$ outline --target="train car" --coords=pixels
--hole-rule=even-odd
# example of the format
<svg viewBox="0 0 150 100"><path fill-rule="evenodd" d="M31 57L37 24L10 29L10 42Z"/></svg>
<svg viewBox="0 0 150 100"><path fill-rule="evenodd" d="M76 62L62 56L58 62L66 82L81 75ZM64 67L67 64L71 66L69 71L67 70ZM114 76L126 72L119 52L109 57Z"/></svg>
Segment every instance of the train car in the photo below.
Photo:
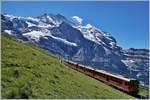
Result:
<svg viewBox="0 0 150 100"><path fill-rule="evenodd" d="M126 78L120 75L115 75L102 70L96 70L94 71L99 72L98 75L100 78L97 79L101 80L110 85L112 85L112 86L124 91L128 92L129 93L133 93L137 94L139 90L138 91L139 83L136 79L134 79Z"/></svg>
<svg viewBox="0 0 150 100"><path fill-rule="evenodd" d="M103 70L93 69L92 67L86 66L70 61L64 61L65 65L66 64L72 68L91 77L103 82L114 87L129 93L133 94L137 94L139 90L138 91L139 83L138 81L134 79L126 78L120 75L116 75L111 73L109 73Z"/></svg>

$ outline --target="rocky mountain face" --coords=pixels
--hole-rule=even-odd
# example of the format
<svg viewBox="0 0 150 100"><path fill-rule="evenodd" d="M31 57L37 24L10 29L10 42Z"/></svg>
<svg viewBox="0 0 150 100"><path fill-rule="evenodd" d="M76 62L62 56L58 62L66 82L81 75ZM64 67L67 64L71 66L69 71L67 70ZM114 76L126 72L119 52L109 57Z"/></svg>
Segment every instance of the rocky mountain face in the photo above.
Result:
<svg viewBox="0 0 150 100"><path fill-rule="evenodd" d="M124 50L122 51L123 55L123 57L122 62L127 66L130 71L130 75L129 73L130 76L138 79L139 80L141 80L141 84L148 84L149 81L145 79L149 79L149 70L148 72L149 66L149 50L145 49L139 49L129 48L131 49ZM143 83L144 82L146 83Z"/></svg>
<svg viewBox="0 0 150 100"><path fill-rule="evenodd" d="M75 16L72 20L68 20L67 18L62 15L58 14L57 15L51 14L45 14L34 18L32 17L20 17L6 14L2 14L1 17L2 32L9 34L15 37L24 41L33 43L47 50L64 58L70 59L79 63L95 67L99 69L101 69L114 73L120 74L126 76L130 76L131 78L135 78L141 81L142 84L147 84L148 86L148 78L149 54L149 50L143 49L131 49L125 50L118 46L116 41L115 38L108 33L101 30L90 24L84 25L83 26L81 18Z"/></svg>

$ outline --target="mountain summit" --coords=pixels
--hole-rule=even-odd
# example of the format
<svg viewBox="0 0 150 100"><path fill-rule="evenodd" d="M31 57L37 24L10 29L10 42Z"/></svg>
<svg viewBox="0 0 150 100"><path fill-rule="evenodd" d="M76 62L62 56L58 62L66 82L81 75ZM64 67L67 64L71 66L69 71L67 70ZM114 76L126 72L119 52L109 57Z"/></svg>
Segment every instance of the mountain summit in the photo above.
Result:
<svg viewBox="0 0 150 100"><path fill-rule="evenodd" d="M96 68L105 70L110 72L119 74L133 78L139 79L141 83L148 85L148 73L149 57L148 59L149 54L149 50L139 49L131 49L125 50L118 46L117 43L116 39L108 33L101 30L90 24L84 25L83 26L82 20L84 20L77 16L73 16L73 20L69 20L65 17L63 15L57 14L56 15L52 14L44 14L40 16L36 17L19 17L11 15L6 14L2 14L4 15L1 15L2 25L2 32L4 32L13 36L26 42L30 42L35 44L42 48L60 56L86 65L92 66Z"/></svg>

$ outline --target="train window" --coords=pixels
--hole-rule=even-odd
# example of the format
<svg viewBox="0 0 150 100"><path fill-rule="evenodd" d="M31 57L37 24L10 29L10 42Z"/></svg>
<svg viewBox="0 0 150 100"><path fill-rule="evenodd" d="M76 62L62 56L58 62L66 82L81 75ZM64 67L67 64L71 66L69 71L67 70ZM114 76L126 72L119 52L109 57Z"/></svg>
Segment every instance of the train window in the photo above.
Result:
<svg viewBox="0 0 150 100"><path fill-rule="evenodd" d="M100 78L101 77L104 77L105 79L106 75L99 73Z"/></svg>
<svg viewBox="0 0 150 100"><path fill-rule="evenodd" d="M129 83L127 82L125 82L125 85L129 85Z"/></svg>
<svg viewBox="0 0 150 100"><path fill-rule="evenodd" d="M131 85L138 86L139 84L140 83L136 80L131 80L130 83Z"/></svg>
<svg viewBox="0 0 150 100"><path fill-rule="evenodd" d="M110 80L119 84L122 84L122 81L119 79L112 77L110 77Z"/></svg>

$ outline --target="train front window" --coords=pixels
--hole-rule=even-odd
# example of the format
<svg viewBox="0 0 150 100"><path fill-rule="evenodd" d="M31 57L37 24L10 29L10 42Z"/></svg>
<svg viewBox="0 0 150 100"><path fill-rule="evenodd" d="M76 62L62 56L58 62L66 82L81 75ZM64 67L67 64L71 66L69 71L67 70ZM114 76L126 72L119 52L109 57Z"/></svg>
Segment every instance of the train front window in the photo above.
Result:
<svg viewBox="0 0 150 100"><path fill-rule="evenodd" d="M139 85L139 81L135 80L132 80L130 81L131 85L138 86Z"/></svg>

